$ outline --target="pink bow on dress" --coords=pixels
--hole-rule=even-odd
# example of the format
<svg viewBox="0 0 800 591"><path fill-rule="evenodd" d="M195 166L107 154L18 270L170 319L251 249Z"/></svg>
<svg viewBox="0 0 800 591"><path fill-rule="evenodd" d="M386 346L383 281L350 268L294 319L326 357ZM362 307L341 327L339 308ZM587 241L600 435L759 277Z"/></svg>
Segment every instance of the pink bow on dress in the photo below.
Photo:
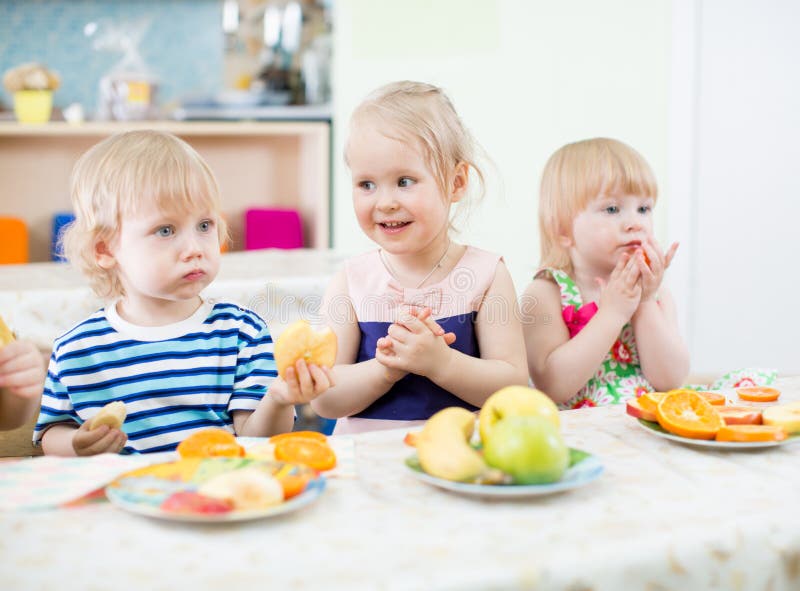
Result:
<svg viewBox="0 0 800 591"><path fill-rule="evenodd" d="M441 287L437 287L421 289L404 288L392 280L388 285L386 292L386 303L392 308L398 308L405 306L419 308L430 308L433 316L437 315L441 312L443 295Z"/></svg>
<svg viewBox="0 0 800 591"><path fill-rule="evenodd" d="M583 305L579 308L573 305L563 308L562 315L568 329L570 338L572 338L581 331L598 310L598 307L594 301Z"/></svg>

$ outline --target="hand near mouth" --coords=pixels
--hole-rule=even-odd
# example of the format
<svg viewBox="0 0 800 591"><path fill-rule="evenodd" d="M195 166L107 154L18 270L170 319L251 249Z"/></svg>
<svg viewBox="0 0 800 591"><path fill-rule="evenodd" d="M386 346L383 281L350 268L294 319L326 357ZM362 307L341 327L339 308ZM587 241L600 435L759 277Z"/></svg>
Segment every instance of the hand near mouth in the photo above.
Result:
<svg viewBox="0 0 800 591"><path fill-rule="evenodd" d="M658 244L650 235L634 253L641 274L642 288L641 301L648 301L656 296L663 280L664 274L674 257L680 243L674 242L664 254Z"/></svg>

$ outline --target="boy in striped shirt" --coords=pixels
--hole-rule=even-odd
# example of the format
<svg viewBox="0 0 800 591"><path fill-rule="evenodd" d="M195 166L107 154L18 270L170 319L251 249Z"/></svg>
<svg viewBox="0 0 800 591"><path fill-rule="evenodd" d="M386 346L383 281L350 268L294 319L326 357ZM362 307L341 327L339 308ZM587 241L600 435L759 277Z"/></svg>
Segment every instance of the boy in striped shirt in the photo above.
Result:
<svg viewBox="0 0 800 591"><path fill-rule="evenodd" d="M221 427L241 436L268 436L292 429L295 405L310 401L333 384L331 370L301 362L287 372L286 381L277 376L271 335L264 321L256 313L229 302L204 300L200 293L217 276L220 260L220 243L227 237L216 182L206 163L188 144L170 134L153 131L135 131L115 135L94 146L76 163L71 180L71 196L76 218L63 237L66 256L88 276L94 290L108 304L55 340L34 437L48 455L90 455L107 452L143 453L173 450L184 438L205 427ZM88 421L102 406L113 401L124 401L128 414L121 430L102 425L90 431Z"/></svg>

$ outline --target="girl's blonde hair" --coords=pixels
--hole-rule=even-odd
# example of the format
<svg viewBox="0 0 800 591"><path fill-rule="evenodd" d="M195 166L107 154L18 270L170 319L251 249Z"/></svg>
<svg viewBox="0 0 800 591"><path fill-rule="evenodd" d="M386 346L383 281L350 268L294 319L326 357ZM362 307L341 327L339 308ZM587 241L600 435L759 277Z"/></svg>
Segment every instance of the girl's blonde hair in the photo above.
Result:
<svg viewBox="0 0 800 591"><path fill-rule="evenodd" d="M457 166L463 162L476 174L481 188L475 200L481 199L485 191L485 176L477 161L486 159L485 154L464 125L449 98L441 88L425 83L410 81L398 81L383 86L374 91L354 110L351 120L351 125L358 122L377 122L387 137L405 142L418 142L441 192L447 194ZM390 131L398 136L388 135Z"/></svg>
<svg viewBox="0 0 800 591"><path fill-rule="evenodd" d="M568 252L559 242L559 237L571 234L572 221L592 200L601 195L640 195L657 199L657 185L651 168L642 156L631 147L617 140L606 138L593 138L565 145L556 151L549 159L544 168L540 187L539 220L541 251L540 265L570 271L571 263Z"/></svg>
<svg viewBox="0 0 800 591"><path fill-rule="evenodd" d="M217 216L217 225L221 245L227 238L227 226L222 216L218 185L211 170L198 153L184 141L168 133L151 130L141 130L116 134L93 146L75 163L70 180L70 191L75 220L64 231L61 240L66 258L87 276L94 291L101 298L114 298L124 294L116 269L104 269L97 263L95 247L100 241L110 245L118 236L123 219L133 214L146 202L164 211L188 212L204 208Z"/></svg>

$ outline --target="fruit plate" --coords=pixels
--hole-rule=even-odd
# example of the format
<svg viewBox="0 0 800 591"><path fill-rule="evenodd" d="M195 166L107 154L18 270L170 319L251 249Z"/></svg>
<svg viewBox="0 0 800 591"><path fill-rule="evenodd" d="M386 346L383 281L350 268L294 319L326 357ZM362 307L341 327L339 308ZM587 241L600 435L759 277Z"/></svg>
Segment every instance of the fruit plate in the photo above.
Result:
<svg viewBox="0 0 800 591"><path fill-rule="evenodd" d="M414 477L428 484L457 493L473 496L499 498L519 498L553 494L583 486L593 481L601 475L604 469L602 463L594 456L582 450L570 448L570 464L561 480L555 483L531 485L498 485L467 483L451 481L429 475L423 471L415 454L406 459L406 464Z"/></svg>
<svg viewBox="0 0 800 591"><path fill-rule="evenodd" d="M318 498L325 488L325 478L305 466L272 461L243 458L206 458L202 459L186 459L152 465L123 474L105 488L106 495L113 504L127 511L149 517L175 521L203 523L231 522L251 520L284 514L301 508ZM181 511L166 510L161 507L162 503L173 494L196 492L199 485L217 475L245 467L254 467L281 480L287 478L302 478L308 480L302 492L276 505L252 510L230 510L219 513L206 513L201 509Z"/></svg>
<svg viewBox="0 0 800 591"><path fill-rule="evenodd" d="M643 419L636 419L645 431L662 438L682 443L687 445L719 449L736 450L748 450L775 447L800 442L800 434L791 435L784 440L780 441L744 442L734 442L710 440L693 439L673 434L666 431L656 422L647 421Z"/></svg>

